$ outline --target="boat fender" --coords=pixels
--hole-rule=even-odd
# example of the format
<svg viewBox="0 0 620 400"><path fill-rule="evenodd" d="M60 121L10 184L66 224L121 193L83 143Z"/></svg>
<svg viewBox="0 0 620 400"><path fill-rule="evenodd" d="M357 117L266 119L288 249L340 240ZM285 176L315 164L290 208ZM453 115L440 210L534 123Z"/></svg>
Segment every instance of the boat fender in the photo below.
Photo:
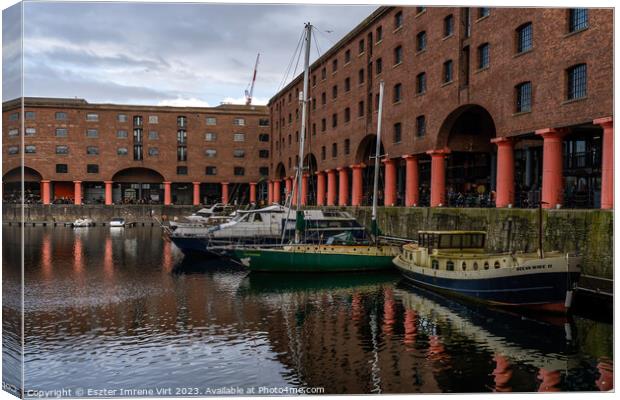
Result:
<svg viewBox="0 0 620 400"><path fill-rule="evenodd" d="M566 323L564 324L565 332L565 337L567 341L572 341L572 329L570 323Z"/></svg>
<svg viewBox="0 0 620 400"><path fill-rule="evenodd" d="M567 309L571 307L573 298L573 292L572 290L568 290L566 293L565 304L565 306Z"/></svg>

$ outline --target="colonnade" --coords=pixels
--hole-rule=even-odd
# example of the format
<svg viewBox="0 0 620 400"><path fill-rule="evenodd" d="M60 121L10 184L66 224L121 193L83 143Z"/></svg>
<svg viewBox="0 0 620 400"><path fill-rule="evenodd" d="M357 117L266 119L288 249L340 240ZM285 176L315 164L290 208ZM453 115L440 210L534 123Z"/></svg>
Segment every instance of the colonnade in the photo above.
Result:
<svg viewBox="0 0 620 400"><path fill-rule="evenodd" d="M320 206L361 206L363 195L362 172L366 165L360 163L316 172L317 177L316 204ZM535 131L543 140L542 202L544 208L555 208L563 204L564 183L563 170L563 138L569 131L565 128L549 128ZM383 160L385 175L383 190L383 206L395 206L397 201L397 163L401 157L405 162L405 207L416 206L419 202L419 154L409 154L398 158L387 158ZM501 137L490 140L497 146L496 203L497 208L512 206L515 201L515 169L514 146L518 139ZM601 209L613 209L613 117L608 117L592 121L603 129L602 150ZM451 153L449 148L431 150L426 153L431 159L430 207L446 205L446 157ZM280 180L270 180L268 202L281 202L280 189ZM309 174L302 177L302 206L306 203ZM286 193L290 193L293 182L293 177L285 177ZM349 170L351 170L351 182L349 182ZM296 189L292 196L296 200Z"/></svg>

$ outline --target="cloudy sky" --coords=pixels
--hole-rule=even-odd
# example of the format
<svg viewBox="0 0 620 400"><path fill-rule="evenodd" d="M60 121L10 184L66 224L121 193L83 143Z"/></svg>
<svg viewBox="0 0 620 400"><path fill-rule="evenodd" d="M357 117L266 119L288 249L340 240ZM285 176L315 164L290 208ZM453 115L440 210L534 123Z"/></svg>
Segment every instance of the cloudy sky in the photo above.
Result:
<svg viewBox="0 0 620 400"><path fill-rule="evenodd" d="M309 21L317 27L318 50L324 52L373 11L377 6L281 5L226 5L222 4L27 2L24 6L24 92L26 96L63 97L79 97L91 102L107 102L131 104L192 105L217 105L221 102L243 102L245 90L249 84L257 52L261 54L254 94L255 104L264 104L279 89L297 45L305 22ZM19 10L8 9L3 11L3 101L19 96L19 24ZM317 57L317 48L313 45L313 58ZM296 74L301 72L301 60Z"/></svg>

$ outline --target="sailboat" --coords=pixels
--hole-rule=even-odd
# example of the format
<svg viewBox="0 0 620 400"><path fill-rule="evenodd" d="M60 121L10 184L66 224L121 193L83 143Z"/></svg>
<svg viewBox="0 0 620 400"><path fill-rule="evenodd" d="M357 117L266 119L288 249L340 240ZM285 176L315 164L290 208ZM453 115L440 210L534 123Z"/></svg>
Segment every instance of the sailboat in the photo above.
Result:
<svg viewBox="0 0 620 400"><path fill-rule="evenodd" d="M380 95L378 116L377 139L375 158L375 172L371 235L372 239L362 243L353 241L344 235L329 238L325 244L317 243L302 243L305 226L304 212L301 206L301 195L297 196L295 239L294 243L278 247L263 248L255 247L238 248L233 251L233 256L252 271L279 272L335 272L381 270L394 268L392 259L400 253L400 245L385 243L380 243L376 221L377 195L380 150L381 118L384 83L380 81ZM305 27L305 55L303 85L303 91L300 101L302 105L302 113L300 134L299 160L296 175L297 193L302 193L302 185L301 178L303 167L304 144L306 133L306 121L308 97L309 63L312 25L308 22Z"/></svg>

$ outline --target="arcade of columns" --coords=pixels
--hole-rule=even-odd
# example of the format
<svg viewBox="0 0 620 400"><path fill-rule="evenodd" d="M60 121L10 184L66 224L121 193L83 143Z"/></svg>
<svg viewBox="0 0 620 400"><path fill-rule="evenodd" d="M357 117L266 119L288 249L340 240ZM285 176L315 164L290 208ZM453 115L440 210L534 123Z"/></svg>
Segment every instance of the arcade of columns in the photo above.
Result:
<svg viewBox="0 0 620 400"><path fill-rule="evenodd" d="M567 128L550 128L535 131L543 140L543 158L542 199L544 208L553 208L563 203L563 136L569 132ZM317 178L317 192L316 205L321 206L347 206L351 187L351 206L360 206L363 198L362 172L364 163L348 166L352 171L352 182L349 186L347 167L343 167L316 172ZM496 207L506 207L514 202L515 188L514 138L496 138L491 141L497 145L497 162ZM613 209L613 117L607 117L592 121L603 129L601 177L601 209ZM445 204L446 189L445 168L445 158L451 151L446 148L426 152L431 158L431 192L430 207L436 207ZM418 155L406 155L401 157L406 161L405 206L409 207L417 205L419 198ZM385 168L384 199L384 206L392 206L396 205L397 171L397 158L383 160ZM281 180L271 180L268 186L268 203L281 203ZM301 204L306 204L309 174L303 174ZM291 193L293 177L284 178L286 193ZM293 205L296 202L296 189L293 193ZM337 173L339 177L337 189L336 177Z"/></svg>
<svg viewBox="0 0 620 400"><path fill-rule="evenodd" d="M48 206L51 202L51 189L50 180L41 180L42 203ZM82 181L73 181L74 185L74 204L78 205L82 204ZM112 205L113 203L112 189L113 181L104 181L105 187L105 205ZM164 188L164 205L171 205L172 201L171 186L172 182L168 181L163 182ZM193 205L200 205L200 186L201 182L192 182L193 186ZM229 200L229 182L221 182L221 187L222 203L228 204ZM250 203L256 203L257 199L257 182L250 182Z"/></svg>

